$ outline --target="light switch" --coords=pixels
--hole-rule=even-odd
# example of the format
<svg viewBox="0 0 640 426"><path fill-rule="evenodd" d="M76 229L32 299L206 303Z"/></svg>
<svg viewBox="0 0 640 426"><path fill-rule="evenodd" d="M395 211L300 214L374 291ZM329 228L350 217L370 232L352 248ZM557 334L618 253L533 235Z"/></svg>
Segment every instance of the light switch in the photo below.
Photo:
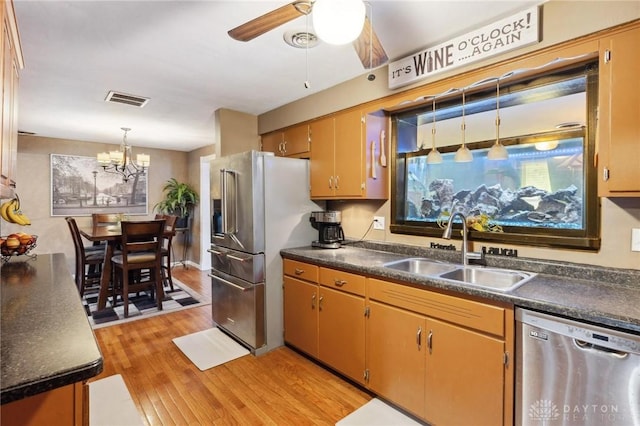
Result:
<svg viewBox="0 0 640 426"><path fill-rule="evenodd" d="M640 252L640 228L632 228L631 248L631 252L632 251Z"/></svg>

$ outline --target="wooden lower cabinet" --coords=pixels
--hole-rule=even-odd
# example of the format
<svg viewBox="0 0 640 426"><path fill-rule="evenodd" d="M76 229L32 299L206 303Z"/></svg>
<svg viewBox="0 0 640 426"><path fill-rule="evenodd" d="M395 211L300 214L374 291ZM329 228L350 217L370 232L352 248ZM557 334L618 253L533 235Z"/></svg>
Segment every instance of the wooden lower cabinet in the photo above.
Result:
<svg viewBox="0 0 640 426"><path fill-rule="evenodd" d="M504 388L504 370L503 355L506 347L502 340L434 319L428 319L426 333L431 342L426 361L426 380L425 417L429 423L436 425L452 425L461 424L486 425L490 426L503 424Z"/></svg>
<svg viewBox="0 0 640 426"><path fill-rule="evenodd" d="M365 316L364 277L320 267L318 279L318 267L285 259L284 264L284 336L285 342L308 354L355 381L364 385L365 359ZM307 281L293 276L305 277Z"/></svg>
<svg viewBox="0 0 640 426"><path fill-rule="evenodd" d="M369 316L367 322L367 357L368 385L371 390L382 397L399 405L421 418L425 418L425 370L426 366L425 341L426 317L417 314L373 301L369 301Z"/></svg>
<svg viewBox="0 0 640 426"><path fill-rule="evenodd" d="M9 403L0 406L0 423L4 426L38 426L42 425L57 426L87 426L89 422L89 392L87 383L78 382Z"/></svg>
<svg viewBox="0 0 640 426"><path fill-rule="evenodd" d="M513 305L486 301L386 281L285 259L284 295L285 341L366 387L375 394L433 425L513 425L514 365L514 326Z"/></svg>
<svg viewBox="0 0 640 426"><path fill-rule="evenodd" d="M364 383L365 363L365 303L364 298L343 292L320 286L319 307L319 330L318 359L345 375L362 384Z"/></svg>
<svg viewBox="0 0 640 426"><path fill-rule="evenodd" d="M307 282L291 277L285 275L284 280L284 340L302 351L315 358L318 358L318 319L317 308L318 288L317 284Z"/></svg>

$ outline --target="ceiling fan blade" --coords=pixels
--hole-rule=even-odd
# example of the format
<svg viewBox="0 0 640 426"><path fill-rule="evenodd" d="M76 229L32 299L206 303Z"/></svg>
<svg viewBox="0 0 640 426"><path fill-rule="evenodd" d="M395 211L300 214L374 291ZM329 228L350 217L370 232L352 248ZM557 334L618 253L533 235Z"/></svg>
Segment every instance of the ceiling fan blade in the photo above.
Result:
<svg viewBox="0 0 640 426"><path fill-rule="evenodd" d="M277 9L271 11L228 31L229 36L238 41L249 41L298 17L305 14L295 5L302 2L298 1L294 1Z"/></svg>
<svg viewBox="0 0 640 426"><path fill-rule="evenodd" d="M361 35L352 43L365 69L375 68L387 62L388 61L388 57L381 43L372 27L369 19L365 16L365 21ZM370 53L372 54L370 58Z"/></svg>

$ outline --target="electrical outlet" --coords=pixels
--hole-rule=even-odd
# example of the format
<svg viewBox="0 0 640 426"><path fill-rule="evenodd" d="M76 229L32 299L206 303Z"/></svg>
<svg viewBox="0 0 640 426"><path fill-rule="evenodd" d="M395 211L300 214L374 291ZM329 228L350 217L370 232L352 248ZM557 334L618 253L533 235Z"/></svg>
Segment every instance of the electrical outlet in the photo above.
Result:
<svg viewBox="0 0 640 426"><path fill-rule="evenodd" d="M632 228L631 248L631 252L632 251L640 252L640 228Z"/></svg>
<svg viewBox="0 0 640 426"><path fill-rule="evenodd" d="M382 216L374 216L373 221L374 219L373 228L375 230L384 230L385 228L385 218Z"/></svg>

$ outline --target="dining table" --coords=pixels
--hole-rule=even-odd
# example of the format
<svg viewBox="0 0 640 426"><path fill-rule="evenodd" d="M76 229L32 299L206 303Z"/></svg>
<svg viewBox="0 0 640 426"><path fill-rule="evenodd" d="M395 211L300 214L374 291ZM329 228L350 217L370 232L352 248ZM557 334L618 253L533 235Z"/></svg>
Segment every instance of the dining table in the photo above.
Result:
<svg viewBox="0 0 640 426"><path fill-rule="evenodd" d="M79 231L82 236L88 240L94 242L106 242L105 254L105 258L100 279L99 291L97 305L97 310L101 310L105 309L108 297L112 270L111 260L118 245L122 240L122 233L120 225L96 226L89 226L79 227ZM167 229L163 235L165 237L173 237L173 232Z"/></svg>

